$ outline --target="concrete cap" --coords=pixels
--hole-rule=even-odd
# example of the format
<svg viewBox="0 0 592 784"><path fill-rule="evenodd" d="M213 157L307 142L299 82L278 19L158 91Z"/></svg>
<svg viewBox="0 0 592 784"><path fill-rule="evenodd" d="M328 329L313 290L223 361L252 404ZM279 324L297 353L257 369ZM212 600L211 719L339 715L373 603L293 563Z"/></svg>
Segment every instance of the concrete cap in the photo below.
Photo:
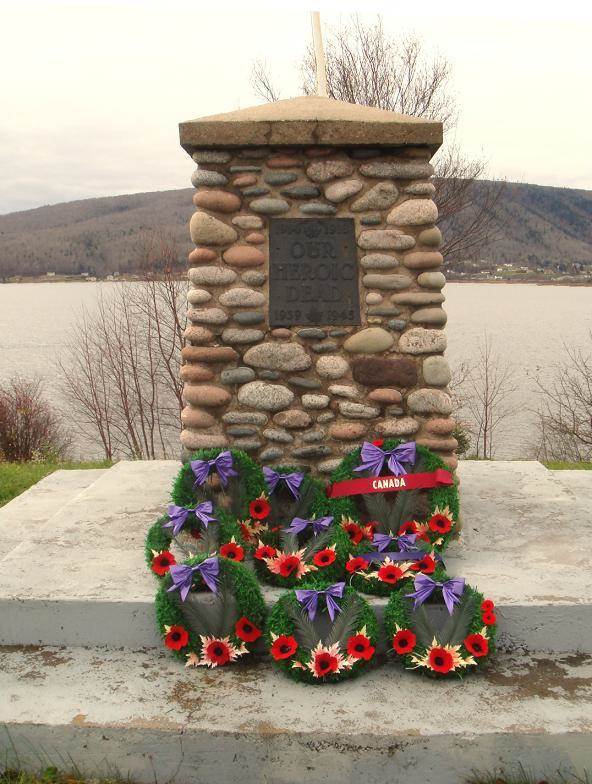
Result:
<svg viewBox="0 0 592 784"><path fill-rule="evenodd" d="M220 148L254 146L355 146L392 147L426 145L434 152L442 143L442 123L379 109L318 96L303 96L179 123L181 145L190 154L198 148Z"/></svg>

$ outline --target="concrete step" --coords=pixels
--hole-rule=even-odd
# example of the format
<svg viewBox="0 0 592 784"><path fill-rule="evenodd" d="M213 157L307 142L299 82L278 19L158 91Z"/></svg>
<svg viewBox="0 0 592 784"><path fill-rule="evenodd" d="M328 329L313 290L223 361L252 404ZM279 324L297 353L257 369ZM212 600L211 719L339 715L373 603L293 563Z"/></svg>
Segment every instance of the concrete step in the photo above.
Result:
<svg viewBox="0 0 592 784"><path fill-rule="evenodd" d="M64 506L103 475L107 469L59 470L48 475L13 500L0 508L0 560L17 545L37 531L55 514Z"/></svg>
<svg viewBox="0 0 592 784"><path fill-rule="evenodd" d="M273 670L268 661L245 663L214 671L187 669L162 652L133 649L18 647L2 649L0 719L7 731L0 734L0 757L9 766L35 770L53 763L61 768L74 767L93 775L118 773L142 784L172 781L178 784L265 782L276 784L343 782L373 784L459 784L477 771L489 773L521 764L535 779L555 779L556 771L584 776L584 769L592 767L592 658L582 655L500 654L485 671L458 681L434 681L386 664L357 680L326 688L295 684Z"/></svg>
<svg viewBox="0 0 592 784"><path fill-rule="evenodd" d="M140 647L161 645L155 631L153 603L155 584L143 561L143 545L147 527L166 509L172 481L180 465L172 461L123 462L109 470L13 552L0 569L0 644L102 645ZM464 576L497 603L502 638L512 644L525 646L531 650L592 652L592 579L586 550L580 545L592 535L592 523L583 489L575 493L537 462L465 462L460 465L464 527L461 540L453 545L445 561L450 573ZM279 591L264 589L268 604L276 600ZM379 615L385 600L374 600ZM585 472L592 484L592 472Z"/></svg>

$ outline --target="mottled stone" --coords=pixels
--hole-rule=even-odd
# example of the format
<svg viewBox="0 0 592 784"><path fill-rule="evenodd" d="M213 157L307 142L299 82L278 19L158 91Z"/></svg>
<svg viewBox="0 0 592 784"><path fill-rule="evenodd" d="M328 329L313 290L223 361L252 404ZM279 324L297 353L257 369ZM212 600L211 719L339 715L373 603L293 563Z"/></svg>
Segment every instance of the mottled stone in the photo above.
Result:
<svg viewBox="0 0 592 784"><path fill-rule="evenodd" d="M379 327L370 327L352 335L344 342L343 348L350 353L365 353L370 354L385 351L393 345L394 340L391 334L385 330Z"/></svg>
<svg viewBox="0 0 592 784"><path fill-rule="evenodd" d="M280 191L281 195L285 196L291 199L306 199L318 197L320 195L320 191L317 186L310 184L298 184L296 185L291 185L285 188Z"/></svg>
<svg viewBox="0 0 592 784"><path fill-rule="evenodd" d="M315 182L325 183L337 178L350 176L354 169L353 165L348 161L338 160L326 160L324 161L316 161L312 163L307 167L306 172L309 178Z"/></svg>
<svg viewBox="0 0 592 784"><path fill-rule="evenodd" d="M198 323L213 324L223 324L227 322L229 317L225 311L219 308L206 308L202 309L192 309L187 312L187 316L190 321Z"/></svg>
<svg viewBox="0 0 592 784"><path fill-rule="evenodd" d="M317 470L321 473L326 474L330 474L337 469L340 463L340 459L332 459L324 461L317 464Z"/></svg>
<svg viewBox="0 0 592 784"><path fill-rule="evenodd" d="M453 404L449 395L441 390L431 389L419 389L409 394L407 398L407 405L412 412L420 414L438 414L449 415L453 409Z"/></svg>
<svg viewBox="0 0 592 784"><path fill-rule="evenodd" d="M336 355L334 356L324 356L318 359L316 366L316 370L319 376L327 378L335 379L343 377L349 371L349 363L342 357Z"/></svg>
<svg viewBox="0 0 592 784"><path fill-rule="evenodd" d="M215 171L207 170L198 168L192 173L191 180L193 186L197 188L203 186L213 187L226 185L228 181L227 177L224 175Z"/></svg>
<svg viewBox="0 0 592 784"><path fill-rule="evenodd" d="M271 330L271 336L275 338L284 339L292 339L292 333L290 329L281 327Z"/></svg>
<svg viewBox="0 0 592 784"><path fill-rule="evenodd" d="M188 254L188 263L192 266L204 263L209 263L217 259L218 254L209 248L196 248Z"/></svg>
<svg viewBox="0 0 592 784"><path fill-rule="evenodd" d="M363 226L372 226L379 225L382 221L380 213L368 213L359 218L360 222Z"/></svg>
<svg viewBox="0 0 592 784"><path fill-rule="evenodd" d="M387 408L385 412L385 416L390 417L400 417L405 413L403 407L397 406L392 405Z"/></svg>
<svg viewBox="0 0 592 784"><path fill-rule="evenodd" d="M409 199L393 209L387 217L387 224L403 226L414 226L435 223L438 217L438 211L436 205L432 200L418 198L420 199Z"/></svg>
<svg viewBox="0 0 592 784"><path fill-rule="evenodd" d="M247 344L254 343L263 339L264 334L261 330L255 329L228 328L222 331L222 342L232 345L239 344Z"/></svg>
<svg viewBox="0 0 592 784"><path fill-rule="evenodd" d="M415 245L415 240L412 236L406 235L396 230L390 229L363 230L358 237L358 246L365 250L407 250L411 248Z"/></svg>
<svg viewBox="0 0 592 784"><path fill-rule="evenodd" d="M317 415L316 420L318 424L326 423L335 419L335 414L330 411L323 411Z"/></svg>
<svg viewBox="0 0 592 784"><path fill-rule="evenodd" d="M436 452L450 452L455 450L458 445L458 441L454 438L450 438L446 439L442 438L437 438L421 437L416 439L418 444Z"/></svg>
<svg viewBox="0 0 592 784"><path fill-rule="evenodd" d="M235 281L237 276L234 271L221 267L195 267L188 270L188 277L191 283L198 286L202 285L213 286L225 286Z"/></svg>
<svg viewBox="0 0 592 784"><path fill-rule="evenodd" d="M190 428L202 429L211 427L216 424L215 418L210 414L198 408L195 408L191 406L186 406L181 413L181 421L184 426Z"/></svg>
<svg viewBox="0 0 592 784"><path fill-rule="evenodd" d="M203 345L211 342L214 338L213 332L204 327L191 324L184 329L183 336L187 342L197 345Z"/></svg>
<svg viewBox="0 0 592 784"><path fill-rule="evenodd" d="M339 410L342 415L348 418L357 419L372 419L380 415L380 409L375 407L349 401L339 401L338 406Z"/></svg>
<svg viewBox="0 0 592 784"><path fill-rule="evenodd" d="M295 457L305 459L311 459L328 456L333 452L330 447L322 445L315 445L311 446L300 447L292 450L291 454Z"/></svg>
<svg viewBox="0 0 592 784"><path fill-rule="evenodd" d="M302 405L307 409L321 409L326 408L329 404L330 400L329 396L325 395L315 394L302 394Z"/></svg>
<svg viewBox="0 0 592 784"><path fill-rule="evenodd" d="M255 307L263 305L265 301L264 295L260 292L245 288L237 287L224 292L219 298L219 303L226 307Z"/></svg>
<svg viewBox="0 0 592 784"><path fill-rule="evenodd" d="M262 441L255 439L234 439L232 443L233 448L243 450L241 451L249 452L258 450L262 445Z"/></svg>
<svg viewBox="0 0 592 784"><path fill-rule="evenodd" d="M367 288L375 288L381 290L402 290L408 288L411 284L413 279L405 275L395 274L367 274L363 276L363 285Z"/></svg>
<svg viewBox="0 0 592 784"><path fill-rule="evenodd" d="M441 356L430 356L423 360L422 371L425 384L432 386L444 387L448 385L451 380L451 373L449 365L445 358Z"/></svg>
<svg viewBox="0 0 592 784"><path fill-rule="evenodd" d="M408 358L366 357L361 357L354 360L352 364L352 371L354 380L368 387L378 387L393 386L409 388L414 386L417 382L417 369L414 362Z"/></svg>
<svg viewBox="0 0 592 784"><path fill-rule="evenodd" d="M417 432L419 428L419 423L414 419L410 417L404 417L384 420L376 424L376 431L382 435L394 437L401 436L408 436Z"/></svg>
<svg viewBox="0 0 592 784"><path fill-rule="evenodd" d="M208 364L228 363L235 361L238 357L237 352L232 348L228 346L221 347L219 346L184 346L181 352L182 360L189 362L202 362Z"/></svg>
<svg viewBox="0 0 592 784"><path fill-rule="evenodd" d="M275 442L284 443L291 443L294 441L294 437L284 429L274 428L269 428L264 430L262 434L267 440Z"/></svg>
<svg viewBox="0 0 592 784"><path fill-rule="evenodd" d="M358 422L340 422L332 425L329 429L329 437L339 440L354 440L362 437L366 431L366 425Z"/></svg>
<svg viewBox="0 0 592 784"><path fill-rule="evenodd" d="M228 442L225 435L221 434L201 434L189 429L185 429L181 431L180 439L183 447L191 451L199 449L220 448L227 446Z"/></svg>
<svg viewBox="0 0 592 784"><path fill-rule="evenodd" d="M376 305L382 302L383 298L381 294L374 292L367 293L365 298L365 302L370 305Z"/></svg>
<svg viewBox="0 0 592 784"><path fill-rule="evenodd" d="M266 424L268 420L267 415L257 412L241 412L231 411L226 413L222 416L222 420L226 423L231 424L252 424L261 426Z"/></svg>
<svg viewBox="0 0 592 784"><path fill-rule="evenodd" d="M286 212L291 208L286 200L278 198L263 197L252 200L249 206L254 212L270 215L274 215Z"/></svg>
<svg viewBox="0 0 592 784"><path fill-rule="evenodd" d="M192 241L197 245L227 245L232 243L237 240L238 235L234 229L216 218L204 212L197 212L193 214L190 221L190 233Z"/></svg>
<svg viewBox="0 0 592 784"><path fill-rule="evenodd" d="M276 447L269 447L260 452L260 459L264 462L277 460L283 456L283 449Z"/></svg>
<svg viewBox="0 0 592 784"><path fill-rule="evenodd" d="M185 400L195 406L218 407L225 405L230 401L231 397L228 391L220 387L208 384L196 385L185 384L183 388L183 396Z"/></svg>
<svg viewBox="0 0 592 784"><path fill-rule="evenodd" d="M222 383L229 385L240 384L246 383L255 379L255 373L251 368L240 366L239 367L226 369L222 371L220 378Z"/></svg>
<svg viewBox="0 0 592 784"><path fill-rule="evenodd" d="M361 174L370 178L413 179L428 178L432 176L433 172L433 166L427 162L423 161L398 160L387 162L374 162L361 165L360 170Z"/></svg>
<svg viewBox="0 0 592 784"><path fill-rule="evenodd" d="M429 432L438 435L448 435L454 430L456 423L454 419L448 418L436 418L434 419L429 419L425 424L425 429Z"/></svg>
<svg viewBox="0 0 592 784"><path fill-rule="evenodd" d="M265 243L265 235L259 232L251 232L245 237L245 241L253 245L259 245Z"/></svg>
<svg viewBox="0 0 592 784"><path fill-rule="evenodd" d="M297 336L304 339L321 339L325 338L326 334L325 330L319 328L311 327L306 327L308 328L303 328L297 331Z"/></svg>
<svg viewBox="0 0 592 784"><path fill-rule="evenodd" d="M310 357L300 344L294 343L283 343L267 342L251 348L244 354L244 362L255 367L286 371L305 370L311 366L312 362Z"/></svg>
<svg viewBox="0 0 592 784"><path fill-rule="evenodd" d="M239 210L241 203L241 199L236 195L227 191L215 190L208 190L204 191L200 191L193 196L193 202L196 206L204 209L226 213L230 213Z"/></svg>
<svg viewBox="0 0 592 784"><path fill-rule="evenodd" d="M262 286L265 282L267 278L266 274L262 272L253 270L249 270L241 275L241 280L248 285L255 286Z"/></svg>
<svg viewBox="0 0 592 784"><path fill-rule="evenodd" d="M400 262L396 257L386 254L374 253L372 254L367 254L362 257L360 261L361 266L365 269L389 270L400 266Z"/></svg>
<svg viewBox="0 0 592 784"><path fill-rule="evenodd" d="M325 431L321 429L322 430L313 430L303 433L301 438L303 442L308 443L317 443L324 440L326 435Z"/></svg>
<svg viewBox="0 0 592 784"><path fill-rule="evenodd" d="M400 309L393 305L383 304L374 306L370 306L366 309L369 316L394 316L399 314Z"/></svg>
<svg viewBox="0 0 592 784"><path fill-rule="evenodd" d="M308 215L333 215L337 213L337 208L332 205L316 202L310 202L299 207L299 211Z"/></svg>
<svg viewBox="0 0 592 784"><path fill-rule="evenodd" d="M285 185L293 182L297 180L298 174L294 172L289 172L273 171L264 176L264 180L267 184L277 186Z"/></svg>
<svg viewBox="0 0 592 784"><path fill-rule="evenodd" d="M325 189L325 197L330 201L336 203L341 203L359 192L363 187L363 183L356 179L349 179L330 184Z"/></svg>
<svg viewBox="0 0 592 784"><path fill-rule="evenodd" d="M340 397L346 397L344 398L354 399L359 396L359 392L356 387L349 385L333 384L329 386L328 390L330 394Z"/></svg>
<svg viewBox="0 0 592 784"><path fill-rule="evenodd" d="M250 147L242 149L238 153L238 157L248 159L253 159L257 160L267 158L269 154L269 148L265 147L253 148L255 147Z"/></svg>
<svg viewBox="0 0 592 784"><path fill-rule="evenodd" d="M265 186L257 185L253 185L248 187L243 190L243 195L248 198L263 196L270 193L270 188Z"/></svg>
<svg viewBox="0 0 592 784"><path fill-rule="evenodd" d="M240 188L247 187L253 185L257 183L257 176L252 174L243 174L239 175L233 179L233 185Z"/></svg>
<svg viewBox="0 0 592 784"><path fill-rule="evenodd" d="M405 305L411 305L416 307L433 304L439 304L443 302L445 298L444 295L439 292L413 291L408 291L391 295L391 301L398 304Z"/></svg>
<svg viewBox="0 0 592 784"><path fill-rule="evenodd" d="M209 301L212 296L209 292L203 289L197 288L189 289L187 293L187 300L189 304L195 305L202 304Z"/></svg>
<svg viewBox="0 0 592 784"><path fill-rule="evenodd" d="M352 331L352 327L341 327L329 330L329 336L336 337L341 337L347 335Z"/></svg>
<svg viewBox="0 0 592 784"><path fill-rule="evenodd" d="M445 333L439 330L424 329L420 327L413 328L402 334L399 340L399 350L403 353L412 354L416 355L430 353L439 353L444 351L447 343Z"/></svg>
<svg viewBox="0 0 592 784"><path fill-rule="evenodd" d="M421 287L431 289L441 290L446 283L446 279L443 273L435 271L437 272L424 272L419 274L417 280L418 283Z"/></svg>
<svg viewBox="0 0 592 784"><path fill-rule="evenodd" d="M232 223L240 228L245 229L251 229L249 230L259 229L263 227L263 222L261 218L257 216L247 215L240 215L232 218Z"/></svg>
<svg viewBox="0 0 592 784"><path fill-rule="evenodd" d="M374 210L381 210L390 208L396 201L398 197L398 191L394 183L388 182L383 182L377 184L352 203L351 208L351 212L362 212Z"/></svg>
<svg viewBox="0 0 592 784"><path fill-rule="evenodd" d="M330 353L338 349L338 344L334 341L327 340L327 341L319 343L314 343L311 347L312 351L318 354Z"/></svg>
<svg viewBox="0 0 592 784"><path fill-rule="evenodd" d="M232 436L236 438L245 437L251 437L257 435L258 433L257 429L253 427L237 425L233 425L235 426L228 427L226 431L228 435Z"/></svg>
<svg viewBox="0 0 592 784"><path fill-rule="evenodd" d="M278 411L287 407L294 401L294 393L286 387L281 385L272 384L262 381L252 381L239 388L238 395L238 402L242 405L265 411Z"/></svg>
<svg viewBox="0 0 592 784"><path fill-rule="evenodd" d="M289 384L298 388L309 389L318 389L321 387L321 383L317 379L298 376L292 376L287 379Z"/></svg>
<svg viewBox="0 0 592 784"><path fill-rule="evenodd" d="M251 325L259 324L265 321L265 313L262 311L253 310L255 311L240 311L232 313L232 319L238 323L246 326Z"/></svg>
<svg viewBox="0 0 592 784"><path fill-rule="evenodd" d="M285 427L289 429L298 429L307 427L311 424L312 420L309 414L304 411L296 409L292 409L280 412L273 417L274 423L282 427Z"/></svg>
<svg viewBox="0 0 592 784"><path fill-rule="evenodd" d="M428 229L424 229L418 236L418 243L430 247L440 247L442 240L442 235L440 229L437 227L433 227Z"/></svg>
<svg viewBox="0 0 592 784"><path fill-rule="evenodd" d="M224 261L231 266L243 268L248 267L256 267L265 263L265 256L258 248L247 245L235 245L224 252L223 257Z"/></svg>
<svg viewBox="0 0 592 784"><path fill-rule="evenodd" d="M404 189L404 193L407 194L417 196L425 196L431 198L436 194L436 187L430 182L416 182L409 185Z"/></svg>
<svg viewBox="0 0 592 784"><path fill-rule="evenodd" d="M277 371L268 370L264 369L259 371L258 374L259 377L266 380L276 380L281 377L281 373Z"/></svg>
<svg viewBox="0 0 592 784"><path fill-rule="evenodd" d="M436 326L443 326L447 320L447 314L442 308L436 307L429 307L425 308L420 308L414 311L411 315L411 322L431 325Z"/></svg>
<svg viewBox="0 0 592 784"><path fill-rule="evenodd" d="M192 364L188 364L182 365L180 373L182 380L192 383L199 383L211 380L214 378L214 374L209 368L199 364L196 363Z"/></svg>
<svg viewBox="0 0 592 784"><path fill-rule="evenodd" d="M408 323L403 319L392 319L387 322L387 326L388 326L390 330L399 332L404 330Z"/></svg>
<svg viewBox="0 0 592 784"><path fill-rule="evenodd" d="M437 252L424 252L418 251L405 254L403 258L403 262L406 267L410 269L427 269L439 267L443 262L443 255Z"/></svg>
<svg viewBox="0 0 592 784"><path fill-rule="evenodd" d="M368 400L385 404L396 404L402 402L402 395L398 390L390 388L376 388L366 396Z"/></svg>
<svg viewBox="0 0 592 784"><path fill-rule="evenodd" d="M232 173L242 173L247 172L245 173L261 172L262 167L258 165L232 165L229 170Z"/></svg>
<svg viewBox="0 0 592 784"><path fill-rule="evenodd" d="M268 168L276 169L302 167L304 164L302 160L298 158L286 155L277 155L268 159L267 164Z"/></svg>
<svg viewBox="0 0 592 784"><path fill-rule="evenodd" d="M212 150L205 149L203 150L195 150L192 154L192 158L197 164L210 163L214 163L221 164L229 162L231 158L230 153L226 151Z"/></svg>

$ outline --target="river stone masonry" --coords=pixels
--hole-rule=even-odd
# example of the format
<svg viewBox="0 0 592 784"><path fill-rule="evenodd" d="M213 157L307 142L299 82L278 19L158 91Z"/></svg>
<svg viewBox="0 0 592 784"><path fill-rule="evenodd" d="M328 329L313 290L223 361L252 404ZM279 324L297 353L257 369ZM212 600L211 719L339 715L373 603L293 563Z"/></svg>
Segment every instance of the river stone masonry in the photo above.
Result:
<svg viewBox="0 0 592 784"><path fill-rule="evenodd" d="M196 449L220 445L244 449L257 459L275 464L301 464L327 474L357 442L391 436L413 438L437 452L452 468L456 467L449 366L443 356L446 345L441 245L430 160L441 141L441 124L312 96L180 124L181 143L198 165L191 179L196 189L190 232L196 247L189 255L188 322L181 374L185 384L181 440L186 455ZM357 251L357 279L361 312L359 325L290 324L269 327L269 222L277 218L308 220L347 218L354 222Z"/></svg>

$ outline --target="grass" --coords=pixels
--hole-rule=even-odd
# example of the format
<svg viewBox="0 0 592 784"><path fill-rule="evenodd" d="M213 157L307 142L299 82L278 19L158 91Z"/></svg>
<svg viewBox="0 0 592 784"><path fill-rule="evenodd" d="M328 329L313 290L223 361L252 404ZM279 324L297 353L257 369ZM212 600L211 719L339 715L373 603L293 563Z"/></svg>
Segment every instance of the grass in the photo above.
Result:
<svg viewBox="0 0 592 784"><path fill-rule="evenodd" d="M543 461L543 463L549 470L592 470L592 462L586 462L582 461L580 462L558 461Z"/></svg>
<svg viewBox="0 0 592 784"><path fill-rule="evenodd" d="M112 465L107 461L96 461L92 462L38 462L16 463L0 462L0 507L7 503L49 474L57 470L70 470L104 468ZM4 784L4 780L0 779L0 784Z"/></svg>
<svg viewBox="0 0 592 784"><path fill-rule="evenodd" d="M124 780L119 778L88 778L78 773L72 774L68 774L60 772L52 766L47 768L40 774L27 773L22 771L10 770L0 771L0 784L127 784L128 780Z"/></svg>

